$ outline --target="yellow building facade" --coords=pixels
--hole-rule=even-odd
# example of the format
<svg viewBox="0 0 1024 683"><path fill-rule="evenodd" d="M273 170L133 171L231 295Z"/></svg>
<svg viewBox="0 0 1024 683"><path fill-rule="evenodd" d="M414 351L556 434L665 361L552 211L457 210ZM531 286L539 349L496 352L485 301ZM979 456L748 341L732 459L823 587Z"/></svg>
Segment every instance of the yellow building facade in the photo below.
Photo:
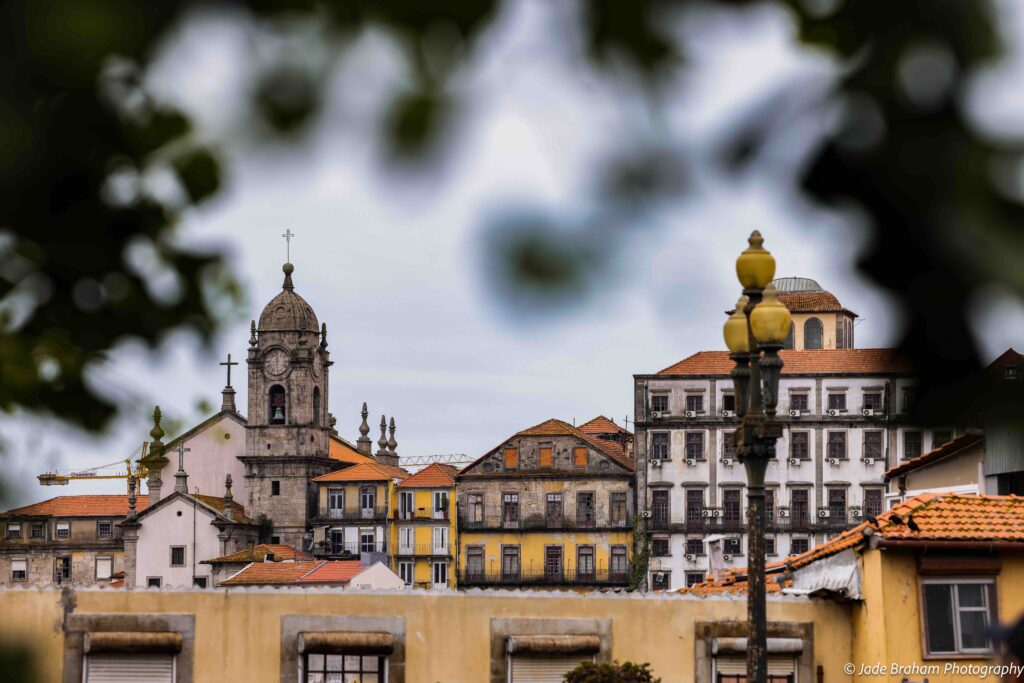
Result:
<svg viewBox="0 0 1024 683"><path fill-rule="evenodd" d="M391 524L398 508L396 485L410 475L403 469L373 462L369 463L358 463L313 479L314 484L318 487L318 509L313 521L313 555L344 560L371 554L377 559L386 560L391 554Z"/></svg>
<svg viewBox="0 0 1024 683"><path fill-rule="evenodd" d="M456 531L456 517L454 511L456 467L434 463L399 483L396 488L397 506L392 527L392 567L410 585L415 587L440 589L456 587L456 568L454 563Z"/></svg>
<svg viewBox="0 0 1024 683"><path fill-rule="evenodd" d="M626 587L630 584L634 498L632 460L626 456L619 444L598 439L558 420L550 420L515 434L458 474L458 578L460 587L489 586L592 589L598 587Z"/></svg>

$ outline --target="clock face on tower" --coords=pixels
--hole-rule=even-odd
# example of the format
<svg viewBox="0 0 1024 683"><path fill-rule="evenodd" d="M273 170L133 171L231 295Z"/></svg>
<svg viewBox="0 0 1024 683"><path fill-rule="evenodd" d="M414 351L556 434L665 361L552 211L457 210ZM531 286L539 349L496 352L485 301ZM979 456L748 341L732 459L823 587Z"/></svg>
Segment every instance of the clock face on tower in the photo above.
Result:
<svg viewBox="0 0 1024 683"><path fill-rule="evenodd" d="M264 358L264 368L266 373L273 377L279 377L283 375L287 372L289 364L289 357L287 352L280 348L276 348L269 351Z"/></svg>

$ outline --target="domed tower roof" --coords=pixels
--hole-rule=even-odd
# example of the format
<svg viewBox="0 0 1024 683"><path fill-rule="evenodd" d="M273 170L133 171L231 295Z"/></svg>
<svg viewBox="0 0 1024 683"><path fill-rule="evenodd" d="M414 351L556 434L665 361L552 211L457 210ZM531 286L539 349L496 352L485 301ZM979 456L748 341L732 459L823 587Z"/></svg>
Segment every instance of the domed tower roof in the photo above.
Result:
<svg viewBox="0 0 1024 683"><path fill-rule="evenodd" d="M285 263L282 270L285 274L282 291L267 304L260 315L258 328L260 332L271 331L295 331L319 333L320 329L316 315L311 307L302 297L295 293L291 275L295 267L290 263Z"/></svg>
<svg viewBox="0 0 1024 683"><path fill-rule="evenodd" d="M819 283L812 279L799 277L786 277L773 280L773 284L779 293L779 301L785 305L792 313L822 313L831 312L844 313L853 317L858 316L854 313L845 308L834 294L822 288Z"/></svg>

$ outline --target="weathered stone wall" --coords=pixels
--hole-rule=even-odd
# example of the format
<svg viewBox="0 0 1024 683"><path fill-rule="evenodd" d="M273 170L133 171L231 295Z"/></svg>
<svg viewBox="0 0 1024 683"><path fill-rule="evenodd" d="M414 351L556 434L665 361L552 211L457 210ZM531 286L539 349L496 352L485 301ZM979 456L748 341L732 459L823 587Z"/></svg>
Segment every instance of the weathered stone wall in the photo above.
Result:
<svg viewBox="0 0 1024 683"><path fill-rule="evenodd" d="M37 548L0 551L0 584L14 584L49 585L54 583L54 566L56 557L71 557L71 577L68 583L87 585L109 584L109 579L96 581L96 557L112 557L112 573L124 571L124 554L122 548L96 549L74 549L63 547L59 548ZM11 563L15 558L28 560L28 579L24 582L13 582L11 576Z"/></svg>

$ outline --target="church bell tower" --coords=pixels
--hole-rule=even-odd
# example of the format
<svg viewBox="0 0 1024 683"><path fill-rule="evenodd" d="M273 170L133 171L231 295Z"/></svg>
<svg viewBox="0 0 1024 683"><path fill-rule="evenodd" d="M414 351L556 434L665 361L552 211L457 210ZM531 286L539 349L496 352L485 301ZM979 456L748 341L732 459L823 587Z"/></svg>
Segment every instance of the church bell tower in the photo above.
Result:
<svg viewBox="0 0 1024 683"><path fill-rule="evenodd" d="M250 501L248 506L254 516L265 515L273 521L272 538L304 550L309 519L316 514L316 487L310 480L333 469L328 454L331 427L328 414L328 376L331 363L327 349L326 326L321 327L311 306L295 292L292 277L294 265L285 263L283 289L264 308L257 323L253 320L248 351L248 409L244 461Z"/></svg>

